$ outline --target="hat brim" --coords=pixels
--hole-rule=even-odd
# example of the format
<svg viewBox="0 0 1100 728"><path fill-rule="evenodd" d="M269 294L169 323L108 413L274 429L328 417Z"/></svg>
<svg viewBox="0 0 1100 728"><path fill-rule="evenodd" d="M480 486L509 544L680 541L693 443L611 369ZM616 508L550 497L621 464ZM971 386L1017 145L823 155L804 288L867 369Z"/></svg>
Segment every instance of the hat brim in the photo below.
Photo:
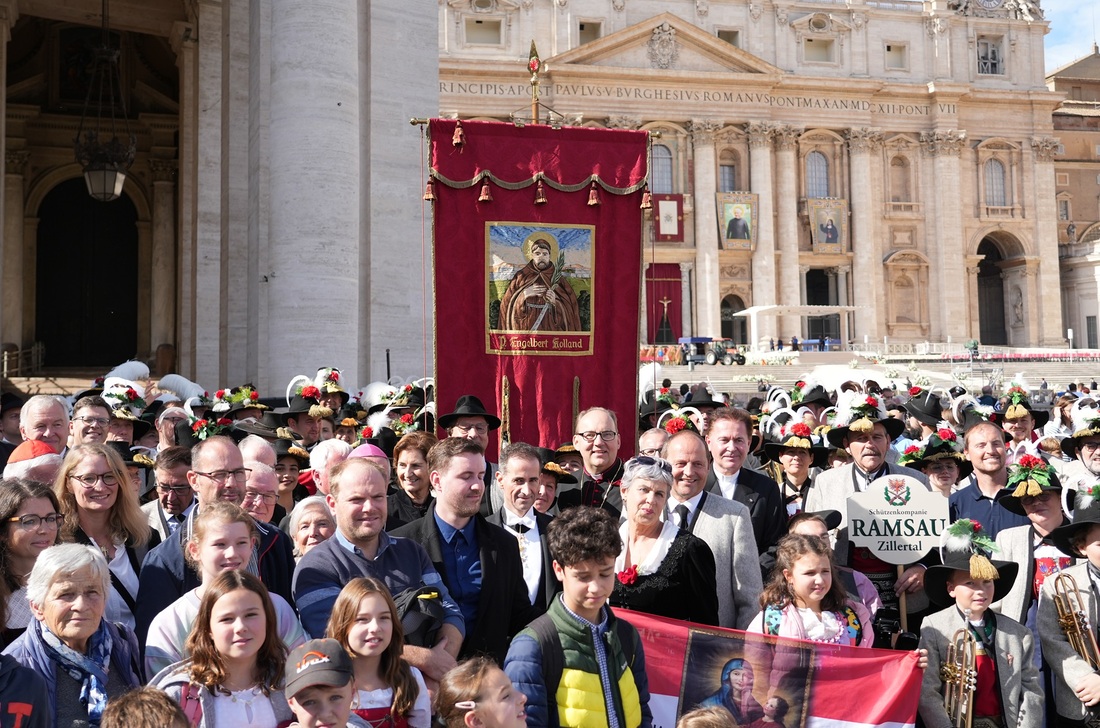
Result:
<svg viewBox="0 0 1100 728"><path fill-rule="evenodd" d="M824 467L830 451L828 447L812 446L807 450L810 452L812 459L810 467ZM770 460L777 462L782 451L788 449L807 449L805 448L792 448L781 443L765 442L763 446L763 451Z"/></svg>
<svg viewBox="0 0 1100 728"><path fill-rule="evenodd" d="M953 572L960 570L950 566L940 564L927 567L925 572L924 587L926 593L932 602L945 607L955 604L955 599L948 594L947 582ZM992 604L1005 598L1009 592L1018 574L1019 563L1006 561L990 560L1000 575L994 582L994 594L989 603Z"/></svg>
<svg viewBox="0 0 1100 728"><path fill-rule="evenodd" d="M482 417L487 421L490 430L495 430L499 428L501 424L501 420L495 416L488 413L480 412L452 412L439 417L437 420L439 427L445 430L450 430L460 417Z"/></svg>
<svg viewBox="0 0 1100 728"><path fill-rule="evenodd" d="M1054 529L1049 535L1050 540L1062 552L1078 558L1088 558L1071 545L1072 538L1080 531L1094 524L1100 524L1100 514L1085 517Z"/></svg>
<svg viewBox="0 0 1100 728"><path fill-rule="evenodd" d="M901 419L887 417L883 419L875 420L874 424L882 424L886 430L890 440L892 442L900 436L904 430L905 424ZM850 433L849 426L831 428L826 434L827 439L832 446L838 449L844 449L844 439L848 437Z"/></svg>
<svg viewBox="0 0 1100 728"><path fill-rule="evenodd" d="M844 517L839 510L828 509L819 511L809 512L807 514L819 517L824 521L827 529L831 531L839 527Z"/></svg>
<svg viewBox="0 0 1100 728"><path fill-rule="evenodd" d="M275 428L269 427L258 421L243 421L234 423L233 427L249 435L255 435L264 438L277 438L277 432Z"/></svg>
<svg viewBox="0 0 1100 728"><path fill-rule="evenodd" d="M1028 517L1022 503L1022 499L1013 495L1014 488L1005 488L996 495L994 499L996 503L1010 512L1019 516ZM1057 489L1060 493L1063 487L1059 482ZM1069 495L1072 496L1072 488ZM1072 503L1072 497L1070 497L1070 502Z"/></svg>
<svg viewBox="0 0 1100 728"><path fill-rule="evenodd" d="M959 470L959 476L956 482L960 481L969 476L973 471L973 466L971 462L965 458L955 459ZM924 468L933 462L944 458L939 458L935 460L920 459L911 461L906 463L906 467L924 472Z"/></svg>

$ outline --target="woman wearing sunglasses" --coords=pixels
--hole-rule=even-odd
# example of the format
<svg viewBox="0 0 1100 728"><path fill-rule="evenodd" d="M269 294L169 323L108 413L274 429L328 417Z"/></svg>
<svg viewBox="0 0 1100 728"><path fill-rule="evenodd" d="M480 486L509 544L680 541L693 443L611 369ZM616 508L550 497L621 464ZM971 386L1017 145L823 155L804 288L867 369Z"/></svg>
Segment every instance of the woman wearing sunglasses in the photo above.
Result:
<svg viewBox="0 0 1100 728"><path fill-rule="evenodd" d="M7 618L0 641L4 648L23 633L34 618L27 597L27 579L39 555L47 548L58 542L60 515L56 498L48 486L38 482L19 478L8 478L0 481L0 566L9 596L7 602Z"/></svg>
<svg viewBox="0 0 1100 728"><path fill-rule="evenodd" d="M671 465L665 459L642 456L628 461L625 465L621 488L626 519L619 529L624 548L616 560L617 577L609 604L656 615L711 625L718 625L718 604L714 555L706 543L676 525L676 517L663 519L673 482Z"/></svg>

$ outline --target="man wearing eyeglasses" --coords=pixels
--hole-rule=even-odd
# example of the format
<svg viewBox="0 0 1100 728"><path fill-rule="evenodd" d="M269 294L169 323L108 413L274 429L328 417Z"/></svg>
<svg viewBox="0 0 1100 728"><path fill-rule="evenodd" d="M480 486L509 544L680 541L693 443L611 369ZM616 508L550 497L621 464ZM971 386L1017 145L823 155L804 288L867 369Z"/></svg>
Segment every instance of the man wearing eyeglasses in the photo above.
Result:
<svg viewBox="0 0 1100 728"><path fill-rule="evenodd" d="M286 515L286 510L277 504L277 475L272 467L261 462L255 461L250 461L245 464L250 471L246 482L242 507L259 522L264 523L278 524Z"/></svg>
<svg viewBox="0 0 1100 728"><path fill-rule="evenodd" d="M177 444L175 429L177 425L189 419L185 410L178 406L168 406L156 417L156 428L158 435L158 452L164 450Z"/></svg>
<svg viewBox="0 0 1100 728"><path fill-rule="evenodd" d="M142 506L142 510L146 513L150 526L160 534L162 542L177 531L181 523L185 521L195 504L194 493L186 477L191 465L191 449L179 446L173 446L162 450L157 455L153 471L157 498Z"/></svg>
<svg viewBox="0 0 1100 728"><path fill-rule="evenodd" d="M593 407L582 412L578 417L572 443L581 456L584 466L581 488L560 493L558 497L559 509L563 511L567 508L578 505L601 507L618 517L622 510L622 497L619 486L624 470L623 461L617 457L621 443L615 413L603 407Z"/></svg>
<svg viewBox="0 0 1100 728"><path fill-rule="evenodd" d="M77 401L74 405L72 418L69 424L69 433L72 446L90 442L95 443L105 443L110 422L110 409L105 400L98 396L86 396Z"/></svg>
<svg viewBox="0 0 1100 728"><path fill-rule="evenodd" d="M172 536L148 553L142 566L136 618L136 629L139 639L143 641L153 618L183 594L199 585L198 575L185 562L183 545L191 536L193 519L206 503L222 500L243 505L249 471L237 446L229 437L213 435L192 448L192 463L186 477L197 497L197 503L186 520ZM295 564L289 537L275 526L256 519L255 526L259 537L246 570L260 577L271 593L279 594L292 604L291 579Z"/></svg>

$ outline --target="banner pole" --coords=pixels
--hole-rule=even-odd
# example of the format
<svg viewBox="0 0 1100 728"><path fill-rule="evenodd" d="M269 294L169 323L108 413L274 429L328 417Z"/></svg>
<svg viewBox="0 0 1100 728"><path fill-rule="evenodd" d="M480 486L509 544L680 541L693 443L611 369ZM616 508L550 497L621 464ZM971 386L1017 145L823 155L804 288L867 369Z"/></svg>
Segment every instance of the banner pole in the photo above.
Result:
<svg viewBox="0 0 1100 728"><path fill-rule="evenodd" d="M907 624L907 615L906 592L904 589L899 596L899 616L901 629L902 633L908 631ZM901 565L897 565L897 575L900 580L904 572L904 567Z"/></svg>

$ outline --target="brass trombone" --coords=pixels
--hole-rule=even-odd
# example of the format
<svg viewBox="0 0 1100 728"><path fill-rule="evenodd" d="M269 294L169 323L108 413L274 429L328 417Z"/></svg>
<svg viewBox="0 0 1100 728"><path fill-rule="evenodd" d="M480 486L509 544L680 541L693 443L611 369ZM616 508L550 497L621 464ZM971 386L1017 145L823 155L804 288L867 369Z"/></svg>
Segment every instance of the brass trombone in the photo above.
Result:
<svg viewBox="0 0 1100 728"><path fill-rule="evenodd" d="M1060 627L1067 637L1068 641L1077 654L1087 661L1092 670L1100 669L1100 649L1086 613L1079 588L1073 576L1061 571L1054 579L1054 599Z"/></svg>
<svg viewBox="0 0 1100 728"><path fill-rule="evenodd" d="M944 708L954 728L971 728L973 720L974 700L977 684L977 641L971 633L968 624L955 632L948 646L946 658L940 667L940 676L944 684ZM969 621L969 609L965 618Z"/></svg>

